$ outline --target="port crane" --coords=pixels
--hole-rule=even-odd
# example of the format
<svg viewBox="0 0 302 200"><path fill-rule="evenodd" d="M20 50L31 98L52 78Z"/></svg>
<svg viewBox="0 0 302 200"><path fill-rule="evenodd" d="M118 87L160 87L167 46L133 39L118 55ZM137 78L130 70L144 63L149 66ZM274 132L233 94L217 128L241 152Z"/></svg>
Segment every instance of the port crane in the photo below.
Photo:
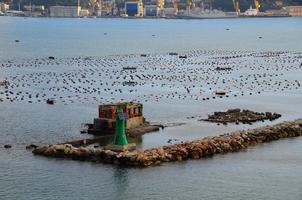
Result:
<svg viewBox="0 0 302 200"><path fill-rule="evenodd" d="M165 0L157 0L157 16L163 16L164 14L164 12Z"/></svg>
<svg viewBox="0 0 302 200"><path fill-rule="evenodd" d="M98 10L100 7L99 1L97 0L89 0L89 4L92 8L92 11L94 15L97 7Z"/></svg>
<svg viewBox="0 0 302 200"><path fill-rule="evenodd" d="M174 15L178 15L178 10L179 12L178 5L178 1L180 0L172 0L172 3L174 11ZM190 12L190 9L193 2L193 0L186 0L186 7L187 13L189 16ZM161 0L163 1L165 0Z"/></svg>
<svg viewBox="0 0 302 200"><path fill-rule="evenodd" d="M144 1L140 0L138 2L139 7L138 5L138 16L143 16L144 11L143 2Z"/></svg>
<svg viewBox="0 0 302 200"><path fill-rule="evenodd" d="M188 15L190 15L190 9L192 4L192 0L187 0L186 3L187 16Z"/></svg>
<svg viewBox="0 0 302 200"><path fill-rule="evenodd" d="M254 0L255 9L258 11L259 11L259 9L261 6L258 0Z"/></svg>
<svg viewBox="0 0 302 200"><path fill-rule="evenodd" d="M174 10L174 15L178 15L178 1L176 0L174 0L172 1Z"/></svg>
<svg viewBox="0 0 302 200"><path fill-rule="evenodd" d="M233 1L233 5L235 10L237 13L238 14L240 14L240 9L239 0L231 0ZM261 6L260 2L257 0L253 0L254 5L256 10L259 11L259 10Z"/></svg>
<svg viewBox="0 0 302 200"><path fill-rule="evenodd" d="M163 15L164 6L165 4L165 0L157 0L158 15L161 16ZM238 15L241 11L240 9L240 5L239 0L232 0L234 8ZM178 1L180 0L172 0L173 7L174 11L174 15L177 15L179 10L178 7ZM190 15L191 6L193 2L193 0L186 0L186 5L187 15ZM253 0L254 5L256 10L259 11L259 10L261 6L260 2L257 0Z"/></svg>
<svg viewBox="0 0 302 200"><path fill-rule="evenodd" d="M237 13L238 14L240 14L240 9L239 0L231 0L233 1L233 5L235 10Z"/></svg>

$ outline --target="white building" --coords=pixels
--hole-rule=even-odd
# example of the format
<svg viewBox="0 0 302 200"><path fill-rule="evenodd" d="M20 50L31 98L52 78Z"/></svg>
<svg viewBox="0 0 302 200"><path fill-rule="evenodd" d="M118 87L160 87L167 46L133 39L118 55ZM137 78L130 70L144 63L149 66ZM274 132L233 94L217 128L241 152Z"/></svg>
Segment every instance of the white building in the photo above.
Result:
<svg viewBox="0 0 302 200"><path fill-rule="evenodd" d="M53 17L80 17L81 6L51 6L50 9L50 16Z"/></svg>
<svg viewBox="0 0 302 200"><path fill-rule="evenodd" d="M164 8L164 12L165 16L174 16L175 15L175 11L174 8Z"/></svg>
<svg viewBox="0 0 302 200"><path fill-rule="evenodd" d="M44 5L24 5L24 9L28 11L44 11L45 10Z"/></svg>
<svg viewBox="0 0 302 200"><path fill-rule="evenodd" d="M90 14L88 9L81 9L79 13L80 16L82 17L89 16L89 14Z"/></svg>
<svg viewBox="0 0 302 200"><path fill-rule="evenodd" d="M284 8L289 14L289 15L294 16L302 16L302 6L288 6Z"/></svg>
<svg viewBox="0 0 302 200"><path fill-rule="evenodd" d="M9 10L9 5L2 2L0 2L0 11L4 13L8 10Z"/></svg>
<svg viewBox="0 0 302 200"><path fill-rule="evenodd" d="M257 9L253 9L251 5L251 7L243 13L245 14L243 15L248 16L257 16L259 11Z"/></svg>

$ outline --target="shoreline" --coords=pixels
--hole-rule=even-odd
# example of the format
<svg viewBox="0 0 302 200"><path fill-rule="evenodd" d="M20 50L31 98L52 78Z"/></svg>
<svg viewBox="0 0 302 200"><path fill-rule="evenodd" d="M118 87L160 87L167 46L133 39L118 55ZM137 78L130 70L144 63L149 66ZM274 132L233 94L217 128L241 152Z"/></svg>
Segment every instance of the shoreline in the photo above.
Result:
<svg viewBox="0 0 302 200"><path fill-rule="evenodd" d="M104 16L98 17L94 16L80 17L60 17L40 16L19 16L3 15L5 16L0 16L1 17L9 17L28 18L37 18L56 19L127 19L131 20L136 19L142 19L140 20L148 19L152 20L156 19L160 20L164 19L169 20L197 20L216 19L235 19L262 18L284 18L295 17L290 15L282 16L275 15L269 16L261 16L263 15L255 16L242 16L244 15L236 16L225 16L213 17L193 16L187 16L167 17L154 17L150 16L138 17L133 17L109 16Z"/></svg>

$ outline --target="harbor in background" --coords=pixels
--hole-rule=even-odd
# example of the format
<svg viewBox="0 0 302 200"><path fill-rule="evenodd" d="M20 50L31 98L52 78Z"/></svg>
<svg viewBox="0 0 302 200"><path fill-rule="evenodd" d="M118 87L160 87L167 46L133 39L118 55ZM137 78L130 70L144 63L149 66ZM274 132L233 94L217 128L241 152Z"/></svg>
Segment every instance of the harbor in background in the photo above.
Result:
<svg viewBox="0 0 302 200"><path fill-rule="evenodd" d="M251 0L249 7L247 8L241 5L239 0L230 0L229 4L233 6L227 10L215 7L213 1L203 0L144 0L126 0L117 3L111 0L90 0L88 5L82 5L79 0L73 5L55 5L47 6L43 5L19 4L15 6L0 2L0 16L11 16L34 17L43 17L88 18L114 18L118 17L125 18L154 18L177 19L202 19L225 18L248 17L279 17L302 16L302 5L284 5L282 1L276 1L274 6L263 8L262 7L263 2L256 0Z"/></svg>
<svg viewBox="0 0 302 200"><path fill-rule="evenodd" d="M160 166L143 169L112 166L103 164L68 161L33 156L25 146L29 144L51 144L89 136L80 132L82 122L91 122L98 114L98 105L122 98L129 102L134 95L143 101L144 107L144 116L151 122L184 121L185 125L167 128L158 132L146 134L136 140L137 148L147 149L168 144L169 139L176 139L173 143L222 134L228 132L275 124L285 120L293 120L301 117L301 90L296 90L292 84L293 79L301 82L301 72L293 71L298 65L293 60L301 59L302 45L302 36L301 18L248 18L197 20L152 20L94 19L0 17L0 53L1 65L0 81L7 80L11 86L6 94L5 84L0 87L4 101L0 103L0 178L1 182L0 195L2 199L60 199L73 200L77 199L104 200L131 199L135 200L148 199L160 200L169 197L174 200L193 199L207 199L211 200L224 199L264 199L268 200L285 199L293 200L300 199L302 194L300 187L302 180L301 160L302 138L286 139L250 147L237 153L222 154L212 157L188 162L164 163ZM273 122L261 122L253 124L227 125L197 121L196 117L237 107L259 111L270 111L282 114L281 118ZM214 90L216 79L209 77L210 85L200 79L191 79L195 76L207 78L203 72L221 74L219 81L231 86L233 92L240 89L233 87L233 83L239 87L241 82L247 88L252 81L257 86L254 78L268 89L259 94L241 96L235 93L227 94L222 98L216 96L216 92L224 91L222 87ZM191 76L190 90L193 96L199 95L199 86L214 89L209 93L209 100L193 100L185 88L177 85L188 85L189 79L184 74ZM130 86L122 84L126 75L126 81L131 81L131 74L136 81L140 77L147 84ZM162 80L161 74L166 74L177 87L171 87ZM263 66L259 70L239 71L251 67ZM49 98L55 98L55 104L51 105L44 103ZM226 71L227 65L234 65L235 71ZM275 61L285 66L277 70ZM200 68L196 73L188 69L194 69L194 64ZM10 149L3 149L4 144L12 144ZM122 67L132 68L136 72L130 72ZM169 95L166 101L161 94ZM272 83L281 81L281 85ZM118 86L114 81L121 82ZM273 73L279 75L270 77ZM99 86L101 93L97 93ZM208 94L201 91L201 95Z"/></svg>

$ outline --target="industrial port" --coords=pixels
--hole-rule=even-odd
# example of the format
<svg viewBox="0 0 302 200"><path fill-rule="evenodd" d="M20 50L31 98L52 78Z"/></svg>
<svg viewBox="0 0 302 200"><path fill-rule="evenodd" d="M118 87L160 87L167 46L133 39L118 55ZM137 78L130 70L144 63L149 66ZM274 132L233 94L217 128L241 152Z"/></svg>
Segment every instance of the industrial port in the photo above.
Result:
<svg viewBox="0 0 302 200"><path fill-rule="evenodd" d="M301 16L302 0L222 0L117 0L111 1L81 0L0 0L0 51L0 199L38 200L43 199L135 200L148 199L156 200L167 199L179 200L188 199L226 200L257 199L273 200L278 199L301 199L302 167L302 103L302 36ZM278 7L267 3L278 2Z"/></svg>
<svg viewBox="0 0 302 200"><path fill-rule="evenodd" d="M124 18L156 18L179 19L200 19L223 18L252 17L277 17L298 16L302 16L302 6L296 5L292 6L283 4L283 1L276 1L273 8L262 8L262 2L259 0L250 0L248 9L246 5L242 6L239 0L229 0L230 2L231 8L227 9L217 8L217 6L213 6L213 0L127 0L123 1L101 0L89 0L87 5L83 6L79 0L72 5L54 5L50 6L38 5L24 5L18 4L17 9L10 9L11 5L1 2L0 3L0 16L6 15L9 16L46 17L51 17L88 18L86 17L95 18L121 17Z"/></svg>

